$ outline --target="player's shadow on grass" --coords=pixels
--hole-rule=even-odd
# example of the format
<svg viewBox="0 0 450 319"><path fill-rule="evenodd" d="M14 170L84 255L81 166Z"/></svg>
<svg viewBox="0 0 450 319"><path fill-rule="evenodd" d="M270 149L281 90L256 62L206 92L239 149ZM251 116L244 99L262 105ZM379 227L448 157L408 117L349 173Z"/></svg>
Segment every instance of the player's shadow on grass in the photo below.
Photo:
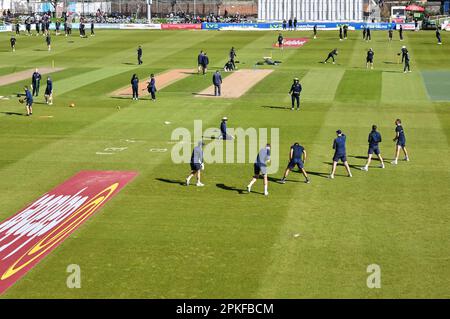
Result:
<svg viewBox="0 0 450 319"><path fill-rule="evenodd" d="M274 109L290 109L289 107L279 106L261 105L263 106L261 106L259 107Z"/></svg>
<svg viewBox="0 0 450 319"><path fill-rule="evenodd" d="M127 65L138 65L135 63L127 62L123 62L122 64Z"/></svg>
<svg viewBox="0 0 450 319"><path fill-rule="evenodd" d="M360 170L361 166L362 165L359 165L349 164L349 167L353 169L357 169ZM324 162L324 163L329 165L331 166L334 164L331 162ZM340 166L344 167L344 164L342 163L338 163L337 167L338 166Z"/></svg>
<svg viewBox="0 0 450 319"><path fill-rule="evenodd" d="M156 178L156 180L167 183L172 184L177 184L183 186L187 185L186 184L184 181L176 180L167 179L163 178Z"/></svg>
<svg viewBox="0 0 450 319"><path fill-rule="evenodd" d="M245 190L236 188L237 187L232 186L228 186L222 183L219 183L215 185L217 187L224 190L230 191L234 191L238 193L239 194L244 194L245 192Z"/></svg>
<svg viewBox="0 0 450 319"><path fill-rule="evenodd" d="M206 96L210 97L211 96L215 96L214 94L206 93L201 93L193 92L192 95L199 96Z"/></svg>
<svg viewBox="0 0 450 319"><path fill-rule="evenodd" d="M48 49L33 49L33 51L48 51Z"/></svg>
<svg viewBox="0 0 450 319"><path fill-rule="evenodd" d="M11 116L11 115L14 116L23 116L24 114L16 112L0 112L0 113Z"/></svg>
<svg viewBox="0 0 450 319"><path fill-rule="evenodd" d="M310 175L316 176L324 178L328 178L329 174L330 173L317 172L311 171L307 171L307 174Z"/></svg>

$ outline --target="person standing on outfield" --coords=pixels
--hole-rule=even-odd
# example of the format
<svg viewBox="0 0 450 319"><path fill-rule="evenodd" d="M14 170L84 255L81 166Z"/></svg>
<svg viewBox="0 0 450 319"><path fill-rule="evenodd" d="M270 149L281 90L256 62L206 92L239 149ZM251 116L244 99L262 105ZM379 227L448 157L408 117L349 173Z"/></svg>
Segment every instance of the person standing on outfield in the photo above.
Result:
<svg viewBox="0 0 450 319"><path fill-rule="evenodd" d="M377 130L377 126L373 124L372 129L368 137L368 141L369 145L367 162L366 165L360 170L367 171L371 162L372 157L374 153L376 154L381 163L379 168L385 168L384 162L382 157L380 153L379 144L382 140L381 135Z"/></svg>
<svg viewBox="0 0 450 319"><path fill-rule="evenodd" d="M267 169L267 165L270 161L270 144L267 144L266 147L261 149L258 154L256 160L254 164L254 175L252 179L248 185L247 188L248 193L250 193L253 185L261 175L263 175L264 183L264 195L267 196L269 195L268 190L268 182Z"/></svg>
<svg viewBox="0 0 450 319"><path fill-rule="evenodd" d="M344 39L347 39L348 31L348 26L345 24L344 23L343 29L344 35Z"/></svg>
<svg viewBox="0 0 450 319"><path fill-rule="evenodd" d="M285 30L286 30L286 27L287 23L285 19L283 19L282 24L282 29Z"/></svg>
<svg viewBox="0 0 450 319"><path fill-rule="evenodd" d="M40 30L40 24L38 20L35 20L35 26L36 32L36 36L39 36Z"/></svg>
<svg viewBox="0 0 450 319"><path fill-rule="evenodd" d="M223 139L221 140L225 140L229 139L229 137L227 133L227 117L223 117L220 126L220 130L221 134L219 138Z"/></svg>
<svg viewBox="0 0 450 319"><path fill-rule="evenodd" d="M208 57L206 52L205 51L203 56L202 63L202 68L203 74L204 76L207 72L207 70L209 62L209 57Z"/></svg>
<svg viewBox="0 0 450 319"><path fill-rule="evenodd" d="M151 74L150 77L150 81L148 82L147 89L151 96L152 101L154 101L155 103L156 99L155 93L156 91L156 82L154 74Z"/></svg>
<svg viewBox="0 0 450 319"><path fill-rule="evenodd" d="M339 160L343 162L348 174L348 177L352 177L352 176L349 165L347 161L346 152L346 136L342 133L341 129L336 131L337 136L334 140L333 144L333 148L335 151L333 158L332 171L329 177L329 178L334 179L334 177L337 165Z"/></svg>
<svg viewBox="0 0 450 319"><path fill-rule="evenodd" d="M143 63L142 58L143 51L141 46L139 44L137 51L138 66L139 65L141 65Z"/></svg>
<svg viewBox="0 0 450 319"><path fill-rule="evenodd" d="M313 29L313 38L316 39L317 37L317 24L314 24Z"/></svg>
<svg viewBox="0 0 450 319"><path fill-rule="evenodd" d="M402 63L403 63L407 53L408 53L408 51L406 47L407 46L402 46L401 51L402 59Z"/></svg>
<svg viewBox="0 0 450 319"><path fill-rule="evenodd" d="M228 60L232 63L233 69L233 70L236 69L235 60L235 59L237 56L236 52L234 48L235 47L232 47L229 54L230 60Z"/></svg>
<svg viewBox="0 0 450 319"><path fill-rule="evenodd" d="M46 36L46 42L48 50L49 51L51 51L51 39L50 32L48 32Z"/></svg>
<svg viewBox="0 0 450 319"><path fill-rule="evenodd" d="M221 96L221 90L222 78L220 73L218 69L214 74L212 79L214 87L214 95L217 96Z"/></svg>
<svg viewBox="0 0 450 319"><path fill-rule="evenodd" d="M336 48L332 50L328 55L324 62L326 64L329 59L331 58L334 61L331 63L335 64L335 56L339 55L338 54L338 52L337 48Z"/></svg>
<svg viewBox="0 0 450 319"><path fill-rule="evenodd" d="M14 35L11 35L10 42L11 48L13 53L14 52L15 52L16 39Z"/></svg>
<svg viewBox="0 0 450 319"><path fill-rule="evenodd" d="M436 31L435 32L438 43L438 45L441 45L442 43L441 39L441 35L438 27L436 27Z"/></svg>
<svg viewBox="0 0 450 319"><path fill-rule="evenodd" d="M39 93L40 83L40 81L42 77L40 73L39 74L38 69L35 69L35 71L32 75L32 88L33 90L32 95L37 97Z"/></svg>
<svg viewBox="0 0 450 319"><path fill-rule="evenodd" d="M303 146L302 146L297 142L296 142L290 147L289 161L288 165L286 169L283 177L280 181L280 183L285 184L286 180L287 177L290 171L291 171L297 166L302 173L305 178L305 183L310 183L310 180L304 168L304 165L306 161L307 155L305 150Z"/></svg>
<svg viewBox="0 0 450 319"><path fill-rule="evenodd" d="M396 119L395 123L396 127L395 130L396 134L394 139L392 140L397 143L396 144L396 148L395 157L394 161L390 163L396 165L398 164L398 159L400 152L402 149L405 156L404 160L409 162L409 157L406 148L406 139L404 131L400 119Z"/></svg>
<svg viewBox="0 0 450 319"><path fill-rule="evenodd" d="M91 21L90 30L91 34L89 35L94 36L95 36L94 25L94 21Z"/></svg>
<svg viewBox="0 0 450 319"><path fill-rule="evenodd" d="M399 30L399 35L400 41L403 41L403 28L401 24L400 23Z"/></svg>
<svg viewBox="0 0 450 319"><path fill-rule="evenodd" d="M49 75L47 78L47 80L46 87L44 95L46 102L47 105L52 105L53 103L53 87L52 80Z"/></svg>
<svg viewBox="0 0 450 319"><path fill-rule="evenodd" d="M277 39L278 43L278 47L282 50L283 50L283 37L281 33L280 32Z"/></svg>
<svg viewBox="0 0 450 319"><path fill-rule="evenodd" d="M295 32L297 29L297 25L298 21L296 17L295 17L293 22L294 30Z"/></svg>
<svg viewBox="0 0 450 319"><path fill-rule="evenodd" d="M198 62L198 74L202 73L203 67L203 58L204 54L202 50L201 50L197 58Z"/></svg>
<svg viewBox="0 0 450 319"><path fill-rule="evenodd" d="M139 79L137 75L135 74L133 74L131 81L132 90L133 100L138 100L139 98Z"/></svg>
<svg viewBox="0 0 450 319"><path fill-rule="evenodd" d="M15 25L15 33L18 35L20 35L20 25L18 21L17 21Z"/></svg>
<svg viewBox="0 0 450 319"><path fill-rule="evenodd" d="M203 151L202 147L205 145L203 141L200 141L197 146L193 149L190 162L191 171L190 175L186 178L186 186L190 185L190 181L193 176L196 176L197 181L196 186L202 187L205 184L201 183L201 170L204 170L203 155Z"/></svg>
<svg viewBox="0 0 450 319"><path fill-rule="evenodd" d="M27 18L26 22L25 20L26 31L28 36L32 35L31 34L31 24L29 18Z"/></svg>
<svg viewBox="0 0 450 319"><path fill-rule="evenodd" d="M367 43L369 41L371 41L371 30L368 26L367 28L366 33L366 39Z"/></svg>
<svg viewBox="0 0 450 319"><path fill-rule="evenodd" d="M389 28L388 32L388 36L389 42L391 42L393 38L393 32L392 28Z"/></svg>
<svg viewBox="0 0 450 319"><path fill-rule="evenodd" d="M409 71L407 72L411 72L410 67L410 62L409 53L406 49L406 51L404 55L404 73L407 73L406 69L407 70Z"/></svg>
<svg viewBox="0 0 450 319"><path fill-rule="evenodd" d="M366 68L369 68L369 65L372 70L373 68L373 62L374 52L371 47L367 52L366 63Z"/></svg>
<svg viewBox="0 0 450 319"><path fill-rule="evenodd" d="M342 41L343 39L343 29L341 24L339 27L339 40Z"/></svg>
<svg viewBox="0 0 450 319"><path fill-rule="evenodd" d="M291 17L288 21L288 30L291 31L292 31L293 23L292 19Z"/></svg>
<svg viewBox="0 0 450 319"><path fill-rule="evenodd" d="M26 85L25 88L25 98L26 108L27 116L31 116L32 114L33 97L30 91Z"/></svg>
<svg viewBox="0 0 450 319"><path fill-rule="evenodd" d="M367 29L366 26L363 26L363 40L367 39L366 38Z"/></svg>
<svg viewBox="0 0 450 319"><path fill-rule="evenodd" d="M300 94L302 90L302 87L300 83L298 78L294 78L293 83L289 92L289 93L291 96L291 110L294 110L294 102L296 102L297 108L297 112L300 108Z"/></svg>
<svg viewBox="0 0 450 319"><path fill-rule="evenodd" d="M60 28L61 24L60 20L57 20L55 24L55 35L59 35L60 33Z"/></svg>

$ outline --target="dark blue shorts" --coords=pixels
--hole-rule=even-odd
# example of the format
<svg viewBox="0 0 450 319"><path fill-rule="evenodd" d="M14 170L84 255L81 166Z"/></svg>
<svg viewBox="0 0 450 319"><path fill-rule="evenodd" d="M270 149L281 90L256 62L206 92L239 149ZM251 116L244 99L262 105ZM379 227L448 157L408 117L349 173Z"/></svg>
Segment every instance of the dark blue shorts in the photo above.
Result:
<svg viewBox="0 0 450 319"><path fill-rule="evenodd" d="M397 140L397 145L403 147L407 146L406 145L406 141L404 140Z"/></svg>
<svg viewBox="0 0 450 319"><path fill-rule="evenodd" d="M334 154L333 159L334 162L339 162L340 159L343 162L347 161L347 159L346 154Z"/></svg>
<svg viewBox="0 0 450 319"><path fill-rule="evenodd" d="M376 153L374 154L379 155L380 153L379 147L378 145L376 146L369 146L368 153L368 154L372 154Z"/></svg>
<svg viewBox="0 0 450 319"><path fill-rule="evenodd" d="M190 166L191 166L191 170L194 171L200 171L201 169L201 164L197 163L191 163Z"/></svg>
<svg viewBox="0 0 450 319"><path fill-rule="evenodd" d="M291 170L295 168L296 165L299 169L303 169L304 168L304 164L302 160L300 159L292 159L288 164L287 168L288 167Z"/></svg>
<svg viewBox="0 0 450 319"><path fill-rule="evenodd" d="M266 175L267 173L267 167L265 166L261 166L255 163L254 166L254 176L257 176L263 174L261 175Z"/></svg>

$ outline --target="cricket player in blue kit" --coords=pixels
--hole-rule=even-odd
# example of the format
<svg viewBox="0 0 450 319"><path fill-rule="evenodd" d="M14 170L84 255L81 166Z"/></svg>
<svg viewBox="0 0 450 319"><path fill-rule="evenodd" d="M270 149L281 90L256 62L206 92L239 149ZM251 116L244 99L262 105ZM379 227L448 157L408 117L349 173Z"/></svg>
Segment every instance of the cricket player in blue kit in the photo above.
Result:
<svg viewBox="0 0 450 319"><path fill-rule="evenodd" d="M31 116L32 114L33 96L31 92L30 91L26 85L24 89L25 91L25 100L26 106L27 116Z"/></svg>
<svg viewBox="0 0 450 319"><path fill-rule="evenodd" d="M400 119L396 119L395 123L396 127L395 129L396 135L393 141L396 142L396 150L395 157L394 161L390 163L396 165L398 164L398 159L400 152L400 150L403 150L405 157L405 161L409 161L409 157L406 148L406 139L404 131Z"/></svg>
<svg viewBox="0 0 450 319"><path fill-rule="evenodd" d="M205 185L201 183L201 170L204 170L203 155L203 151L202 147L204 146L204 142L203 141L199 141L198 146L194 147L193 151L192 152L190 163L191 171L190 175L186 178L186 185L187 187L190 183L191 178L195 175L197 179L196 187L197 186L201 187Z"/></svg>
<svg viewBox="0 0 450 319"><path fill-rule="evenodd" d="M370 133L368 137L368 141L369 145L367 162L366 165L360 170L367 171L368 171L368 168L371 162L372 157L374 153L376 154L381 163L379 168L385 168L384 162L380 152L379 145L379 144L382 140L381 135L377 130L377 126L373 124L372 128L372 130Z"/></svg>
<svg viewBox="0 0 450 319"><path fill-rule="evenodd" d="M270 144L267 144L266 147L262 148L259 152L257 156L256 160L254 164L254 175L247 187L247 191L250 193L253 185L261 175L263 175L264 181L264 195L267 196L269 195L268 190L267 164L270 162Z"/></svg>
<svg viewBox="0 0 450 319"><path fill-rule="evenodd" d="M346 152L346 136L342 133L341 129L336 131L337 136L334 140L333 144L333 148L335 151L333 158L333 162L332 171L329 177L329 178L334 179L334 177L337 165L340 159L343 163L347 171L348 175L348 177L352 177L351 171L347 161Z"/></svg>
<svg viewBox="0 0 450 319"><path fill-rule="evenodd" d="M291 146L289 156L289 162L284 174L284 176L280 181L280 183L284 184L289 173L292 170L297 166L302 173L306 180L305 181L306 183L310 183L310 181L306 172L304 168L304 165L306 161L307 155L305 150L303 146L302 146L297 142Z"/></svg>

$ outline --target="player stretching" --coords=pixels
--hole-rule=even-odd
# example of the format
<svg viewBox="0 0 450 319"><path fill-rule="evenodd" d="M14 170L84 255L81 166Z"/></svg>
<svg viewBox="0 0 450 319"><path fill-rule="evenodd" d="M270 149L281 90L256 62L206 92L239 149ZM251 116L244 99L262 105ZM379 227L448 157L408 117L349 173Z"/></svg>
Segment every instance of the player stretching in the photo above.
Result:
<svg viewBox="0 0 450 319"><path fill-rule="evenodd" d="M247 190L250 194L253 184L256 182L260 175L263 175L264 181L264 195L269 196L268 189L267 164L270 160L270 144L267 144L265 148L262 148L259 152L256 160L254 164L254 175L247 187Z"/></svg>
<svg viewBox="0 0 450 319"><path fill-rule="evenodd" d="M334 179L334 176L339 159L343 162L348 174L348 177L352 177L351 171L347 161L346 152L346 136L342 133L341 129L336 131L337 136L334 140L333 144L333 148L335 151L333 158L333 162L332 171L329 177L329 178Z"/></svg>
<svg viewBox="0 0 450 319"><path fill-rule="evenodd" d="M304 168L304 165L306 161L307 155L305 150L303 146L302 146L297 142L291 146L290 151L289 158L289 162L284 174L284 176L280 181L280 183L285 184L287 176L288 176L289 172L293 170L294 169L296 165L302 173L306 180L305 181L306 183L310 183L310 180Z"/></svg>
<svg viewBox="0 0 450 319"><path fill-rule="evenodd" d="M190 165L191 167L191 171L190 175L186 178L186 185L187 187L190 183L191 178L195 175L197 179L196 187L197 186L201 187L205 185L201 183L201 170L204 170L203 157L203 151L202 147L204 146L204 141L199 141L198 146L194 147L191 157Z"/></svg>
<svg viewBox="0 0 450 319"><path fill-rule="evenodd" d="M380 153L379 145L378 145L382 140L381 135L377 130L377 126L373 124L371 133L369 134L368 141L369 145L367 162L366 165L360 170L367 171L368 171L368 168L371 162L372 157L374 152L376 154L381 163L379 168L385 168L384 162L382 157Z"/></svg>
<svg viewBox="0 0 450 319"><path fill-rule="evenodd" d="M336 47L335 49L334 49L329 53L327 57L324 61L325 65L330 58L333 60L333 64L335 64L335 55L336 57L338 55L338 51Z"/></svg>
<svg viewBox="0 0 450 319"><path fill-rule="evenodd" d="M403 128L401 124L401 120L400 119L396 119L395 123L396 127L395 129L396 135L393 141L396 142L396 152L394 161L390 163L396 165L398 164L398 159L400 152L401 148L403 150L405 157L405 161L409 161L409 157L406 148L406 140Z"/></svg>

